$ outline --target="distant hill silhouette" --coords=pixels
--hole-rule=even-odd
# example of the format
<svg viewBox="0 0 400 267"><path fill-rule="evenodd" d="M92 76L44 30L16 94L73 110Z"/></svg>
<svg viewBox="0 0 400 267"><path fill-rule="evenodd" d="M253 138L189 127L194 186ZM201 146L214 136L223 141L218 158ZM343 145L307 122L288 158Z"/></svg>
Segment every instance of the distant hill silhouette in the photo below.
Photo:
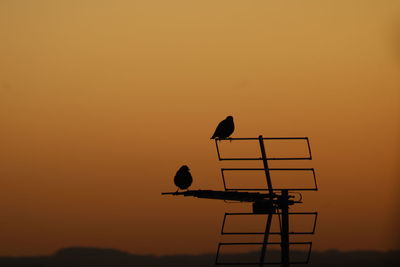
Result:
<svg viewBox="0 0 400 267"><path fill-rule="evenodd" d="M191 266L196 267L209 267L214 266L215 254L189 255L158 256L146 255L136 255L112 249L108 249L76 247L62 249L50 256L26 257L0 257L0 267L132 267L136 266L151 267L160 267L162 266L175 267ZM400 258L400 250L389 251L385 252L373 251L358 251L342 252L334 250L322 252L316 251L312 253L311 263L307 265L298 265L296 266L325 267L354 266L373 267L399 266ZM258 252L248 253L230 255L237 259L242 259L257 258ZM300 255L301 252L294 252Z"/></svg>

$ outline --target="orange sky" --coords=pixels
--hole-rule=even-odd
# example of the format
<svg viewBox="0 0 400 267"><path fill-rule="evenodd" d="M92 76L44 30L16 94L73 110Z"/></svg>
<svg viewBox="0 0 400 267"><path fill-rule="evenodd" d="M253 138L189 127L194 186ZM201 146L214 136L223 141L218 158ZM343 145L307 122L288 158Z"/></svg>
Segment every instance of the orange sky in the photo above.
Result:
<svg viewBox="0 0 400 267"><path fill-rule="evenodd" d="M0 255L24 255L49 254L60 248L72 245L110 247L143 254L199 253L215 251L224 212L248 208L216 201L161 196L159 192L176 190L171 179L181 164L189 164L194 178L192 189L222 188L219 172L220 166L230 166L217 161L214 145L209 139L217 123L228 115L233 115L236 123L235 137L278 136L310 136L315 160L303 164L317 168L320 191L305 194L303 209L320 211L317 235L311 238L315 249L399 249L399 194L400 36L400 2L388 0L376 1L249 1L221 0L185 1L181 0L89 1L22 1L2 0L0 4L0 229L1 236Z"/></svg>

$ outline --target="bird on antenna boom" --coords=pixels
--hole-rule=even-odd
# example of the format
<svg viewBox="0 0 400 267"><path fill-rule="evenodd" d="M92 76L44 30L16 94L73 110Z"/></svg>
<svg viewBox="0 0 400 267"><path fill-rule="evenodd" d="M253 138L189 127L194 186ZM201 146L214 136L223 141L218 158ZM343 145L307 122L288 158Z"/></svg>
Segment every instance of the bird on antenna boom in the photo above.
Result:
<svg viewBox="0 0 400 267"><path fill-rule="evenodd" d="M235 128L234 126L233 117L231 116L227 116L225 120L221 121L218 125L214 133L210 139L227 139L233 133Z"/></svg>

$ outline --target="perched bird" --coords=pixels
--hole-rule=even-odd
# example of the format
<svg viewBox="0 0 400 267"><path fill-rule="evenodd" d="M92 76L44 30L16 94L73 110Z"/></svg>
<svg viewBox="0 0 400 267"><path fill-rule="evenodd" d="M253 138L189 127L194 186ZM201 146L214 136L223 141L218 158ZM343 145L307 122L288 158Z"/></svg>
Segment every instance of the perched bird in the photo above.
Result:
<svg viewBox="0 0 400 267"><path fill-rule="evenodd" d="M177 193L179 190L180 189L185 189L189 188L192 183L193 180L191 174L187 165L184 165L180 167L180 168L177 172L174 178L174 182L175 184L178 188Z"/></svg>
<svg viewBox="0 0 400 267"><path fill-rule="evenodd" d="M215 138L221 139L225 139L229 137L234 131L234 126L233 117L231 116L227 116L225 120L221 121L218 125L214 133L210 139L217 139Z"/></svg>

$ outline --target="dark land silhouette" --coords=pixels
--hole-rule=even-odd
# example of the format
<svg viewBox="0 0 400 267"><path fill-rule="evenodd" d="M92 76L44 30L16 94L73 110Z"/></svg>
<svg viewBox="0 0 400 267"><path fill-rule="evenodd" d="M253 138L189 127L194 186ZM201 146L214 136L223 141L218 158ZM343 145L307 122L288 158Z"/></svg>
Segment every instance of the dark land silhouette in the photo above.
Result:
<svg viewBox="0 0 400 267"><path fill-rule="evenodd" d="M209 267L214 266L215 254L187 255L158 256L146 255L136 255L112 249L89 248L83 247L72 247L62 249L49 256L27 257L0 257L0 267L99 267L132 267L136 266L151 267L159 267L163 266L174 267L182 267L186 266L201 267ZM399 266L400 258L400 250L396 250L383 252L379 251L354 251L344 252L332 250L322 252L314 251L312 253L310 264L304 265L292 265L295 266L302 266L319 267L326 266L330 267L349 266L377 267L394 266ZM259 252L249 252L251 253L233 254L231 257L239 260L252 259L257 256ZM271 251L270 253L279 253ZM293 252L297 254L302 252Z"/></svg>

